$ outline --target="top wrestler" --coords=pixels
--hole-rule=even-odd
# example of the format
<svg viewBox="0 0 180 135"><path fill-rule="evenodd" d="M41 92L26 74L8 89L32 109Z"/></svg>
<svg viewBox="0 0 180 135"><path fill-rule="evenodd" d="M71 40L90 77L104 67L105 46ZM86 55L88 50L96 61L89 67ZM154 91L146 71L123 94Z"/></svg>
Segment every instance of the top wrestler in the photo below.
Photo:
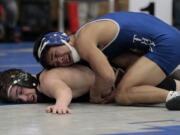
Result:
<svg viewBox="0 0 180 135"><path fill-rule="evenodd" d="M91 68L95 71L95 82L90 91L90 97L92 102L99 103L108 96L115 81L115 74L109 62L112 62L112 58L116 58L116 65L118 62L118 56L125 51L131 49L143 50L146 53L136 61L126 72L122 80L118 85L116 91L116 102L123 105L133 105L139 103L158 103L167 101L171 109L180 109L180 102L176 99L180 99L179 93L171 91L169 92L163 89L155 87L158 84L176 68L180 62L180 33L178 30L153 16L142 13L126 12L115 12L100 17L84 25L77 31L75 35L69 36L61 32L51 32L46 34L36 41L34 48L34 57L45 67L49 67L68 66L79 61L81 59L89 63Z"/></svg>

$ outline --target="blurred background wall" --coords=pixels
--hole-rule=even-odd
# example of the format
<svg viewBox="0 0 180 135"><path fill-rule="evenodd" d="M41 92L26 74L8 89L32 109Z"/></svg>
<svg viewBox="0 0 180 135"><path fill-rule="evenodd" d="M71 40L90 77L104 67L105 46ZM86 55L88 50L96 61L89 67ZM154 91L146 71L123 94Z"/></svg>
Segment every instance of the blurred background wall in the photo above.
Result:
<svg viewBox="0 0 180 135"><path fill-rule="evenodd" d="M0 0L0 42L16 42L33 41L40 35L47 32L52 31L56 31L61 30L65 31L69 33L74 33L78 28L80 26L94 18L109 12L120 11L130 11L143 12L154 15L162 19L171 25L173 25L179 29L180 27L180 0Z"/></svg>

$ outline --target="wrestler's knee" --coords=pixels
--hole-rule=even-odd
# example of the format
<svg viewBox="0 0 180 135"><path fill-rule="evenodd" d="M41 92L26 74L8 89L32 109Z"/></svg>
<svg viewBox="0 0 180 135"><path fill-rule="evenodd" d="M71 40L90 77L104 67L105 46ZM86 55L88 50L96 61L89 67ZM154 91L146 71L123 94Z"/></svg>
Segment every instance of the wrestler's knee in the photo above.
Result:
<svg viewBox="0 0 180 135"><path fill-rule="evenodd" d="M128 99L128 96L127 95L123 95L118 93L115 97L115 102L121 105L131 105L131 103Z"/></svg>
<svg viewBox="0 0 180 135"><path fill-rule="evenodd" d="M130 87L118 87L116 91L115 98L115 102L121 105L131 105L132 103L132 102L129 97L131 97L128 95L132 93L131 92L129 88Z"/></svg>
<svg viewBox="0 0 180 135"><path fill-rule="evenodd" d="M120 104L121 105L131 105L135 103L134 98L134 87L138 85L135 77L133 76L132 76L127 75L123 77L121 81L117 84L115 98L116 103Z"/></svg>

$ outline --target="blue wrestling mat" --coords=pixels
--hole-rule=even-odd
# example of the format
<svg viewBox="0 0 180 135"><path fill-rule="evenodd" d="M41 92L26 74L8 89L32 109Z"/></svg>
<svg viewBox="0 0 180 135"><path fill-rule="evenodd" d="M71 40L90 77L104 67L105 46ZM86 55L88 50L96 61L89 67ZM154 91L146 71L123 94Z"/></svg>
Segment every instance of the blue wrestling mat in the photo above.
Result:
<svg viewBox="0 0 180 135"><path fill-rule="evenodd" d="M126 133L112 134L106 134L109 135L179 135L180 133L180 125L174 125L172 126L164 126L160 127L162 126L146 129L149 131L143 132L138 132Z"/></svg>
<svg viewBox="0 0 180 135"><path fill-rule="evenodd" d="M19 68L31 73L35 74L42 70L42 67L36 61L33 57L33 51L32 53L33 47L33 43L26 43L12 44L14 43L9 44L3 43L5 44L0 44L0 71L6 70L10 68Z"/></svg>

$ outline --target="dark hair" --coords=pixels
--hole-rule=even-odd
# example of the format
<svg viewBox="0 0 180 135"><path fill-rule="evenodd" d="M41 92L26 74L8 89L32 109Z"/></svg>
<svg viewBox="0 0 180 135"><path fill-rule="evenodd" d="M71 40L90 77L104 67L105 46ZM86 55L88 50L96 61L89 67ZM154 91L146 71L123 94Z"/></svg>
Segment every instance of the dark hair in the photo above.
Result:
<svg viewBox="0 0 180 135"><path fill-rule="evenodd" d="M47 63L46 58L49 47L46 47L43 51L41 58L38 57L38 50L41 43L41 41L43 37L43 35L42 35L35 41L33 49L33 55L37 62L39 62L43 67L47 69L51 68Z"/></svg>
<svg viewBox="0 0 180 135"><path fill-rule="evenodd" d="M38 56L38 51L41 41L43 37L44 36L40 36L37 40L36 38L33 49L33 55L37 61L38 62L40 62L40 60Z"/></svg>
<svg viewBox="0 0 180 135"><path fill-rule="evenodd" d="M30 88L34 88L36 89L38 84L38 80L33 76L29 73L22 71L24 70L14 68L12 69L6 70L0 74L0 98L6 101L10 101L11 100L8 96L8 91L10 87L10 86L17 85L24 87Z"/></svg>
<svg viewBox="0 0 180 135"><path fill-rule="evenodd" d="M48 64L47 59L47 53L50 47L46 46L44 50L43 51L40 61L39 61L42 66L46 69L48 69L53 68Z"/></svg>
<svg viewBox="0 0 180 135"><path fill-rule="evenodd" d="M13 76L18 74L23 71L19 69L10 69L8 70L7 70L3 72L1 72L0 77L0 98L4 100L9 101L8 94L8 92L7 94L9 88L13 82L12 76L13 78Z"/></svg>

